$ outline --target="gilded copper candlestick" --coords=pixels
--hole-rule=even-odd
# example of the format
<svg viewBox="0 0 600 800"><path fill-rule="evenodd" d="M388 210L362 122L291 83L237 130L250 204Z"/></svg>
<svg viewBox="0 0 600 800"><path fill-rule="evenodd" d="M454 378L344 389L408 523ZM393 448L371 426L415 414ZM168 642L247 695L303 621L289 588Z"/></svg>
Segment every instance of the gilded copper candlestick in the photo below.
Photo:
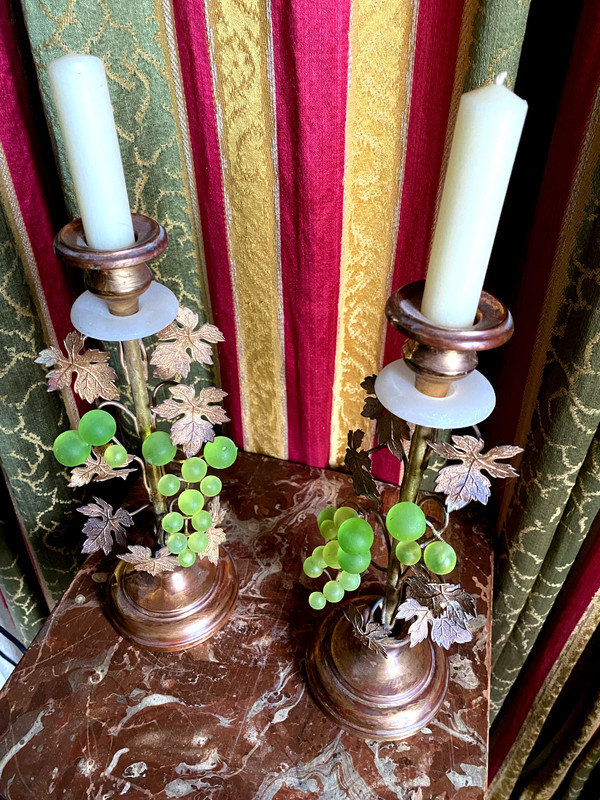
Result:
<svg viewBox="0 0 600 800"><path fill-rule="evenodd" d="M153 574L135 569L132 563L121 560L109 580L107 588L107 610L112 623L120 633L144 648L159 650L179 650L191 647L214 635L228 620L237 599L238 581L235 565L226 549L220 546L218 563L199 558L192 567L171 569ZM89 292L101 301L100 312L105 305L110 313L103 319L102 326L111 328L110 316L139 325L146 335L157 332L142 307L151 285L162 289L165 297L172 294L166 288L152 282L152 273L148 263L162 254L168 245L165 229L155 221L142 215L132 215L136 243L130 247L112 251L97 251L87 247L81 220L75 220L64 227L55 238L55 251L64 263L84 271L84 282ZM119 341L127 380L130 385L134 404L136 427L142 442L156 429L147 382L147 363L141 337L134 335L103 336L83 314L84 324L79 327L82 334ZM167 510L166 498L157 490L165 468L145 463L145 482L156 520L155 536L161 539L160 522ZM123 408L118 402L102 402L101 407L113 405ZM177 303L169 319L171 323L177 312ZM159 299L158 308L165 313Z"/></svg>
<svg viewBox="0 0 600 800"><path fill-rule="evenodd" d="M426 725L438 712L447 691L448 675L445 650L428 636L416 643L409 641L408 615L398 617L409 568L402 566L390 542L384 597L367 596L333 609L320 625L307 655L306 665L309 688L318 705L339 726L360 737L387 740L408 737ZM472 426L491 413L496 399L489 383L476 371L478 351L498 347L512 336L513 324L510 313L498 299L483 291L474 325L467 329L450 329L435 325L421 314L420 307L424 282L413 282L391 295L386 306L386 317L397 330L409 337L403 348L403 360L388 365L374 381L374 392L383 410L415 424L400 486L400 502L416 503L436 429ZM505 458L519 448L507 448ZM468 595L462 601L467 607L472 601Z"/></svg>

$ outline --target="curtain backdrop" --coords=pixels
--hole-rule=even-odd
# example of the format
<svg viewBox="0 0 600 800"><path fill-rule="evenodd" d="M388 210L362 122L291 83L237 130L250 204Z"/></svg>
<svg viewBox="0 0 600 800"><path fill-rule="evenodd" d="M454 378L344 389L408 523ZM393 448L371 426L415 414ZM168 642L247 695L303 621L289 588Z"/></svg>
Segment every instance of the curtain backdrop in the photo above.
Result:
<svg viewBox="0 0 600 800"><path fill-rule="evenodd" d="M574 0L555 19L542 0L320 0L0 0L0 64L5 90L0 126L0 222L2 382L0 393L0 456L6 491L0 548L0 590L22 637L28 642L76 570L78 546L60 525L77 501L50 453L53 437L78 419L74 396L47 394L43 370L32 362L39 349L62 340L69 329L68 310L79 289L51 252L53 235L77 210L47 85L47 64L69 50L100 55L106 65L132 209L159 219L169 233L170 248L154 265L155 274L201 317L218 325L227 337L214 368L197 369L196 382L220 384L228 393L229 433L244 449L324 467L342 463L347 429L361 427L371 436L362 409L361 379L400 355L402 340L384 321L383 308L391 289L423 277L460 94L507 70L509 85L529 101L529 114L491 265L488 286L515 310L516 338L502 351L481 358L496 387L499 405L485 432L490 443L525 445L520 478L495 495L501 519L495 602L491 798L588 797L600 751L600 703L590 687L589 704L569 706L573 673L582 687L593 670L594 631L600 612L600 550L593 521L598 512L598 399L599 340L598 263L600 20L595 2ZM398 461L378 452L374 463L379 477L398 480ZM560 711L571 707L565 728Z"/></svg>

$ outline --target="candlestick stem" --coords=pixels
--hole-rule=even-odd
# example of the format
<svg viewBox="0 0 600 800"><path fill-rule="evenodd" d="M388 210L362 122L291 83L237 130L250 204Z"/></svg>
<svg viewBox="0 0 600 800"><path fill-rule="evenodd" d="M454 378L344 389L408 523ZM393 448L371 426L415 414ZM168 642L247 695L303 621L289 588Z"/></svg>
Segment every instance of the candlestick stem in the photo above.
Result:
<svg viewBox="0 0 600 800"><path fill-rule="evenodd" d="M145 373L140 344L138 340L123 341L124 357L132 393L135 413L142 442L153 430L153 424ZM166 505L165 500L158 490L158 482L163 474L161 468L147 464L146 469L150 493L150 499L158 520L166 511Z"/></svg>
<svg viewBox="0 0 600 800"><path fill-rule="evenodd" d="M433 430L428 427L416 425L412 436L408 459L400 490L400 502L416 502L426 465L426 459L428 447L428 441L433 437ZM389 556L385 598L382 614L384 627L388 629L392 628L392 618L398 602L398 582L401 572L401 565L396 555L395 549L393 545Z"/></svg>

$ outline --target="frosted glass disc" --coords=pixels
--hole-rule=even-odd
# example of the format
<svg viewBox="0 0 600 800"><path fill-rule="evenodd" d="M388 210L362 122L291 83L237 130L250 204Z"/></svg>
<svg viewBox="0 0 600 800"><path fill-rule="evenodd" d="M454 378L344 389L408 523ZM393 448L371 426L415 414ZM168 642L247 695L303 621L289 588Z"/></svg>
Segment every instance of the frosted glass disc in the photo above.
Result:
<svg viewBox="0 0 600 800"><path fill-rule="evenodd" d="M172 291L160 283L152 282L146 292L139 297L139 311L134 315L123 317L112 315L105 301L88 291L78 297L71 309L71 321L74 327L84 335L104 341L125 341L143 338L157 333L174 321L178 312L179 304L177 298Z"/></svg>
<svg viewBox="0 0 600 800"><path fill-rule="evenodd" d="M495 393L489 381L478 371L473 372L465 378L452 384L446 398L434 398L423 394L414 387L415 375L401 359L389 364L380 372L375 384L376 396L389 411L407 421L423 426L441 429L450 429L466 427L477 424L488 417L495 406Z"/></svg>

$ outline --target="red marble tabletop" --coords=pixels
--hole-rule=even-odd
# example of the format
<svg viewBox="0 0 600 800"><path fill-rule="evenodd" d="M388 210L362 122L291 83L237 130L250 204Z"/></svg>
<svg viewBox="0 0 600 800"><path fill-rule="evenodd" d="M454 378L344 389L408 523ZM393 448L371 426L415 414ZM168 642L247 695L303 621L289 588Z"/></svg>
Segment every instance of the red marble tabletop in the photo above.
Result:
<svg viewBox="0 0 600 800"><path fill-rule="evenodd" d="M89 800L167 798L226 800L343 800L476 800L486 795L491 553L480 511L454 514L449 539L460 553L458 576L465 590L479 594L473 641L449 650L450 680L448 695L436 719L414 737L389 743L360 740L340 731L314 706L303 679L303 656L319 615L306 605L311 581L302 574L301 561L321 541L314 517L323 506L335 504L353 494L348 476L262 457L242 455L228 472L222 497L228 508L228 547L238 566L240 593L236 611L225 629L212 640L184 653L158 654L137 649L115 633L102 610L103 587L111 562L89 559L0 693L0 792L6 800L37 799ZM387 487L388 502L393 502L395 489ZM375 573L362 586L379 581Z"/></svg>

